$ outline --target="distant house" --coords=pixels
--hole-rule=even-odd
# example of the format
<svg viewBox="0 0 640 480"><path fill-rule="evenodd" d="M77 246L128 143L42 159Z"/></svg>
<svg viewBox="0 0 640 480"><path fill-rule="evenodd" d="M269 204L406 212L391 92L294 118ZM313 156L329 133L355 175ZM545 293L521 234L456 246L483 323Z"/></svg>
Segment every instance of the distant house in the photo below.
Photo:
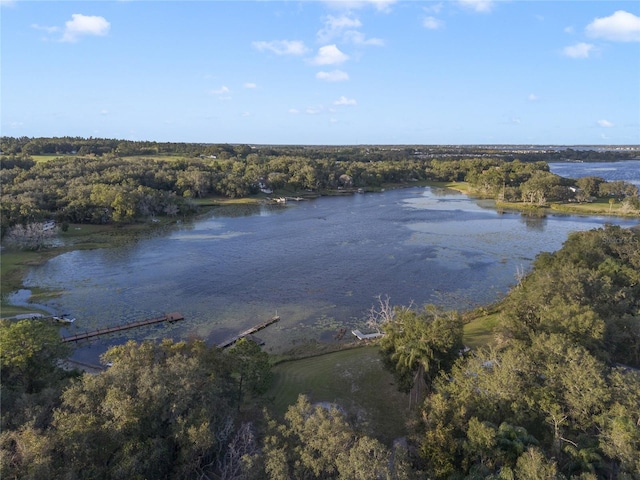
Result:
<svg viewBox="0 0 640 480"><path fill-rule="evenodd" d="M260 179L258 183L258 186L261 192L266 194L270 194L273 193L273 190L268 187L264 179Z"/></svg>

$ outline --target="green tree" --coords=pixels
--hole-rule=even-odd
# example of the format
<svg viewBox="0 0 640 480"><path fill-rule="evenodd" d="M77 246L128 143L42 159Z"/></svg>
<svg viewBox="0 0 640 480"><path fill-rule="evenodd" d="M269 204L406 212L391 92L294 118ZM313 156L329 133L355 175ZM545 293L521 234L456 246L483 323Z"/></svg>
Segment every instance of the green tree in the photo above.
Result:
<svg viewBox="0 0 640 480"><path fill-rule="evenodd" d="M55 412L53 424L56 449L56 459L60 477L87 478L192 478L202 475L212 475L233 436L233 411L231 407L231 381L221 353L207 347L202 342L176 343L166 340L159 344L145 342L139 345L133 342L110 349L103 358L114 365L99 375L86 375L63 393L61 407Z"/></svg>
<svg viewBox="0 0 640 480"><path fill-rule="evenodd" d="M547 459L541 451L534 447L530 447L527 451L522 454L518 460L515 471L518 480L554 480L559 477L556 463Z"/></svg>
<svg viewBox="0 0 640 480"><path fill-rule="evenodd" d="M243 397L247 391L254 395L264 393L270 385L272 378L271 367L268 354L262 350L256 342L243 338L235 343L229 352L231 369L237 381L237 387L238 395L237 400L239 409L243 401Z"/></svg>
<svg viewBox="0 0 640 480"><path fill-rule="evenodd" d="M264 447L265 463L265 471L269 480L308 479L345 479L388 478L390 474L389 463L390 453L387 448L375 440L366 436L358 436L346 420L343 413L335 406L312 405L306 396L300 395L296 404L289 407L285 415L285 422L281 425L267 415L268 423ZM406 463L400 460L397 471L401 472Z"/></svg>
<svg viewBox="0 0 640 480"><path fill-rule="evenodd" d="M45 387L53 375L59 374L58 361L67 357L71 350L69 346L61 342L58 327L45 321L35 320L21 320L16 322L8 320L0 320L0 361L3 389L10 389L33 393Z"/></svg>
<svg viewBox="0 0 640 480"><path fill-rule="evenodd" d="M427 305L421 312L408 309L400 309L391 321L384 324L385 335L380 339L380 351L385 365L392 371L399 381L400 389L407 392L415 388L416 401L428 390L439 371L450 369L462 348L462 321L457 313L443 311L432 305Z"/></svg>

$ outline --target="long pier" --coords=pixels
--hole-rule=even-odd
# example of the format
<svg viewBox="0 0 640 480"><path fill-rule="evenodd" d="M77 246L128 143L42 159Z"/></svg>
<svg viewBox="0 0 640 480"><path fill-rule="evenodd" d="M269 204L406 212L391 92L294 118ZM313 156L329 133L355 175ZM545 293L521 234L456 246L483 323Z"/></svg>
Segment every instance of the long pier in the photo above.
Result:
<svg viewBox="0 0 640 480"><path fill-rule="evenodd" d="M230 338L219 344L218 343L218 347L223 349L233 344L237 341L249 335L259 331L276 322L280 320L280 316L276 315L268 320L250 328L233 337Z"/></svg>
<svg viewBox="0 0 640 480"><path fill-rule="evenodd" d="M62 342L71 342L83 340L99 336L148 325L156 324L167 321L171 323L178 321L185 320L182 314L175 312L173 312L160 317L147 319L116 326L78 334L62 338Z"/></svg>

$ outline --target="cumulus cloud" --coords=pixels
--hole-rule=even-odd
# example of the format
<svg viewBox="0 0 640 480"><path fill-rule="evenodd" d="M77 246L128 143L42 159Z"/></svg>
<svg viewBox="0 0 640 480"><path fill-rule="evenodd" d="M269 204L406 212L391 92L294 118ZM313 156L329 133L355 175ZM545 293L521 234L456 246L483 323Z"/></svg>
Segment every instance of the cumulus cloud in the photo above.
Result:
<svg viewBox="0 0 640 480"><path fill-rule="evenodd" d="M260 51L269 51L278 55L304 55L308 50L303 41L275 40L273 41L258 41L252 42L253 47Z"/></svg>
<svg viewBox="0 0 640 480"><path fill-rule="evenodd" d="M342 95L339 99L333 102L334 105L347 106L355 106L357 103L355 99L350 99Z"/></svg>
<svg viewBox="0 0 640 480"><path fill-rule="evenodd" d="M593 38L601 38L606 40L624 42L640 42L640 17L626 11L620 10L608 17L597 18L585 28L587 35Z"/></svg>
<svg viewBox="0 0 640 480"><path fill-rule="evenodd" d="M288 113L293 114L298 114L300 113L298 109L292 108L288 110Z"/></svg>
<svg viewBox="0 0 640 480"><path fill-rule="evenodd" d="M458 0L458 3L463 7L470 10L477 12L485 13L490 12L493 8L495 1L493 0Z"/></svg>
<svg viewBox="0 0 640 480"><path fill-rule="evenodd" d="M602 120L598 120L597 123L600 127L608 128L612 128L614 125L613 123L605 119L600 119Z"/></svg>
<svg viewBox="0 0 640 480"><path fill-rule="evenodd" d="M317 32L318 41L324 43L329 41L336 37L341 35L344 30L349 29L356 29L362 26L361 22L357 18L347 15L343 15L338 17L331 15L329 15L324 18L324 25L322 29Z"/></svg>
<svg viewBox="0 0 640 480"><path fill-rule="evenodd" d="M581 42L574 45L565 47L562 52L564 56L571 58L588 58L594 49L594 45L582 42Z"/></svg>
<svg viewBox="0 0 640 480"><path fill-rule="evenodd" d="M349 42L359 45L375 45L377 46L385 44L383 40L376 38L367 38L365 34L358 30L362 25L359 19L350 14L339 16L329 15L325 17L323 28L317 32L317 38L319 42L326 43L337 38L345 42Z"/></svg>
<svg viewBox="0 0 640 480"><path fill-rule="evenodd" d="M538 100L539 97L536 95L532 93L531 92L528 96L528 100L530 101L534 101Z"/></svg>
<svg viewBox="0 0 640 480"><path fill-rule="evenodd" d="M321 71L316 74L317 79L329 82L336 82L345 81L349 80L349 76L346 72L339 70L334 70L329 72Z"/></svg>
<svg viewBox="0 0 640 480"><path fill-rule="evenodd" d="M66 42L76 42L81 36L103 36L107 35L110 29L110 24L104 17L98 16L89 16L81 14L72 14L72 19L66 22L65 23L64 32L61 41Z"/></svg>
<svg viewBox="0 0 640 480"><path fill-rule="evenodd" d="M349 59L349 56L340 51L336 45L332 44L333 45L327 45L319 48L317 55L310 62L316 65L334 65L343 63Z"/></svg>
<svg viewBox="0 0 640 480"><path fill-rule="evenodd" d="M257 88L257 84L252 82L245 82L243 86L248 89L253 89Z"/></svg>
<svg viewBox="0 0 640 480"><path fill-rule="evenodd" d="M444 27L444 23L443 21L432 16L425 17L422 23L424 27L431 30L435 30L440 29Z"/></svg>

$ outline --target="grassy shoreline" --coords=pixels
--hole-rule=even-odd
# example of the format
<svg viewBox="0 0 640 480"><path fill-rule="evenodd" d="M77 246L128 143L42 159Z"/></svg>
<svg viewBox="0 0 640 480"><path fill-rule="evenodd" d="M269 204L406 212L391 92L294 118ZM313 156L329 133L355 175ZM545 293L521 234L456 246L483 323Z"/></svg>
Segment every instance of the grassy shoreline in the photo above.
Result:
<svg viewBox="0 0 640 480"><path fill-rule="evenodd" d="M560 213L564 213L572 215L593 216L606 216L632 218L640 218L640 212L623 212L621 202L616 201L611 205L608 198L603 197L589 203L561 202L551 202L541 206L523 202L508 202L496 200L489 196L484 196L474 193L470 185L466 182L426 182L427 186L452 189L471 197L490 200L494 200L496 210L501 210L518 211L523 213L541 215Z"/></svg>

